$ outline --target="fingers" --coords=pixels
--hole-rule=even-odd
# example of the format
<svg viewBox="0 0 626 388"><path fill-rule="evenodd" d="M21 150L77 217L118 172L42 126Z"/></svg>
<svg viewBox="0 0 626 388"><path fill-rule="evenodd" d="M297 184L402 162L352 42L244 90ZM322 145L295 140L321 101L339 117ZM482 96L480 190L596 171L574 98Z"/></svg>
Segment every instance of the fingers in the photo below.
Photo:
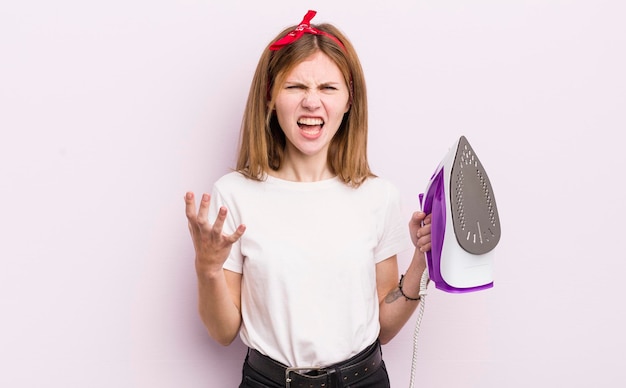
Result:
<svg viewBox="0 0 626 388"><path fill-rule="evenodd" d="M430 235L431 231L431 224L424 224L424 226L423 226L418 229L416 234L418 238L422 237L423 236Z"/></svg>
<svg viewBox="0 0 626 388"><path fill-rule="evenodd" d="M198 212L197 217L197 222L199 226L205 227L209 226L208 220L208 216L210 201L210 195L204 193L201 198Z"/></svg>
<svg viewBox="0 0 626 388"><path fill-rule="evenodd" d="M210 225L208 221L208 215L210 203L210 195L205 193L202 195L199 207L196 214L195 196L193 192L189 192L185 194L186 212L186 216L190 222L203 228L210 228Z"/></svg>
<svg viewBox="0 0 626 388"><path fill-rule="evenodd" d="M209 194L204 193L201 198L200 204L198 210L196 209L194 192L187 192L184 197L186 206L186 215L189 221L190 228L202 234L207 233L211 233L212 237L218 241L221 237L228 212L225 207L221 207L213 224L209 222L208 216L211 198ZM240 225L230 236L223 237L231 243L236 242L243 234L246 228L245 225Z"/></svg>
<svg viewBox="0 0 626 388"><path fill-rule="evenodd" d="M420 211L414 212L408 225L412 228L417 228L422 227L422 226L431 224L432 220L432 215Z"/></svg>
<svg viewBox="0 0 626 388"><path fill-rule="evenodd" d="M228 212L226 208L222 207L218 212L218 216L215 221L213 225L212 232L215 237L223 235L223 226ZM228 235L224 235L224 239L231 244L235 243L244 233L246 229L246 225L241 224L237 228L232 234Z"/></svg>
<svg viewBox="0 0 626 388"><path fill-rule="evenodd" d="M218 212L217 217L214 222L213 225L212 232L213 232L215 236L221 236L223 228L223 226L225 222L227 214L227 210L225 207L221 207Z"/></svg>
<svg viewBox="0 0 626 388"><path fill-rule="evenodd" d="M417 211L419 212L414 212L409 222L409 230L414 244L417 244L416 237L418 231L423 225L426 214L423 212L421 212Z"/></svg>
<svg viewBox="0 0 626 388"><path fill-rule="evenodd" d="M189 221L195 220L196 214L196 209L194 197L194 193L192 192L187 192L184 197L185 203L185 209L186 217L187 217Z"/></svg>
<svg viewBox="0 0 626 388"><path fill-rule="evenodd" d="M226 237L227 239L231 244L234 243L241 238L241 237L244 233L246 229L246 226L242 224L243 225L239 225L239 226L234 233L229 236Z"/></svg>
<svg viewBox="0 0 626 388"><path fill-rule="evenodd" d="M412 236L415 247L421 252L426 252L430 250L431 244L431 224L425 224L418 228L415 232L414 236Z"/></svg>
<svg viewBox="0 0 626 388"><path fill-rule="evenodd" d="M425 212L417 211L413 213L410 222L410 224L415 225L421 225L426 216Z"/></svg>
<svg viewBox="0 0 626 388"><path fill-rule="evenodd" d="M432 215L420 211L414 212L409 223L412 241L416 248L423 252L429 251L431 247L431 227Z"/></svg>
<svg viewBox="0 0 626 388"><path fill-rule="evenodd" d="M423 242L421 238L415 245L416 252L417 251L418 251L422 253L425 253L431 250L431 243L429 242Z"/></svg>

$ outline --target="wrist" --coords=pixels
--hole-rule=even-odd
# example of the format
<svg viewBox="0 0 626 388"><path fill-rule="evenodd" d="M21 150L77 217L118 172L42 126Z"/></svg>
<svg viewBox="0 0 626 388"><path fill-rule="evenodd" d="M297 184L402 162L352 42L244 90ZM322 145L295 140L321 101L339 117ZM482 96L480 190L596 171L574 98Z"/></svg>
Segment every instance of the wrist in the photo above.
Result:
<svg viewBox="0 0 626 388"><path fill-rule="evenodd" d="M408 301L420 301L420 297L419 290L416 294L415 292L415 297L408 295L405 291L404 286L404 282L405 276L403 273L400 278L399 285L398 283L398 288L403 297Z"/></svg>
<svg viewBox="0 0 626 388"><path fill-rule="evenodd" d="M411 264L421 268L422 269L426 267L426 253L422 251L418 248L416 248L413 255Z"/></svg>
<svg viewBox="0 0 626 388"><path fill-rule="evenodd" d="M419 300L419 296L428 284L422 285L424 275L427 270L427 266L425 260L413 260L407 269L404 275L401 275L398 287L401 294L408 300Z"/></svg>
<svg viewBox="0 0 626 388"><path fill-rule="evenodd" d="M201 265L196 261L196 274L199 281L211 281L223 276L223 269L220 265L220 267Z"/></svg>

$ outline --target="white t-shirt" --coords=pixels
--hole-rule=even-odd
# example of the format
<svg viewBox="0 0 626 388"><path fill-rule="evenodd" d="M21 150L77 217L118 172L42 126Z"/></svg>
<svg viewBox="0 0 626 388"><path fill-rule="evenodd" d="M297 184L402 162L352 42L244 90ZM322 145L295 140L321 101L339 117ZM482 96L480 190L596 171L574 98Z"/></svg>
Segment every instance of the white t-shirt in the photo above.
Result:
<svg viewBox="0 0 626 388"><path fill-rule="evenodd" d="M240 335L246 345L288 366L326 366L349 358L375 341L379 334L379 308L376 287L375 264L411 247L407 224L408 218L402 216L399 194L394 186L382 178L369 178L358 188L352 188L337 178L315 182L292 182L269 176L262 182L248 179L236 171L222 177L214 185L209 218L213 221L220 206L226 206L229 211L224 231L231 234L239 224L246 224L247 230L234 246L223 268L242 274L242 324Z"/></svg>

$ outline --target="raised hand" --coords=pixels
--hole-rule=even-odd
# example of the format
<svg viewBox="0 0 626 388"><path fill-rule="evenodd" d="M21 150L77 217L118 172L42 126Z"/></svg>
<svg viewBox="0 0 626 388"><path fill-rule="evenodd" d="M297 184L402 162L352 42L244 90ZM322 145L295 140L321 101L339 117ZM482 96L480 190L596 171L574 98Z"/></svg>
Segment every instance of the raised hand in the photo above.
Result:
<svg viewBox="0 0 626 388"><path fill-rule="evenodd" d="M224 206L219 209L216 220L211 224L208 219L208 212L210 201L210 195L203 193L197 213L196 208L194 193L189 192L185 194L186 216L188 220L188 224L196 255L196 270L199 276L200 274L209 275L216 274L222 271L223 265L228 257L234 243L238 241L245 231L245 225L239 225L233 234L223 234L223 227L227 214L227 210Z"/></svg>

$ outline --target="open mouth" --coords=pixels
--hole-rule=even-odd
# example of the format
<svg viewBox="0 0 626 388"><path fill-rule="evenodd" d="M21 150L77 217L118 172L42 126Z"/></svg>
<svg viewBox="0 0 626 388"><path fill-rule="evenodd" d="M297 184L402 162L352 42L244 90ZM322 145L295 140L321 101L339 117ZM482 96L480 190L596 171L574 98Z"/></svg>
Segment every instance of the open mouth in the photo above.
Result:
<svg viewBox="0 0 626 388"><path fill-rule="evenodd" d="M322 119L318 118L300 118L297 122L299 127L305 129L303 128L310 127L321 127L324 125L324 121Z"/></svg>
<svg viewBox="0 0 626 388"><path fill-rule="evenodd" d="M324 125L324 121L320 118L301 118L296 122L301 130L303 135L308 138L312 139L316 138L321 135L322 129Z"/></svg>

